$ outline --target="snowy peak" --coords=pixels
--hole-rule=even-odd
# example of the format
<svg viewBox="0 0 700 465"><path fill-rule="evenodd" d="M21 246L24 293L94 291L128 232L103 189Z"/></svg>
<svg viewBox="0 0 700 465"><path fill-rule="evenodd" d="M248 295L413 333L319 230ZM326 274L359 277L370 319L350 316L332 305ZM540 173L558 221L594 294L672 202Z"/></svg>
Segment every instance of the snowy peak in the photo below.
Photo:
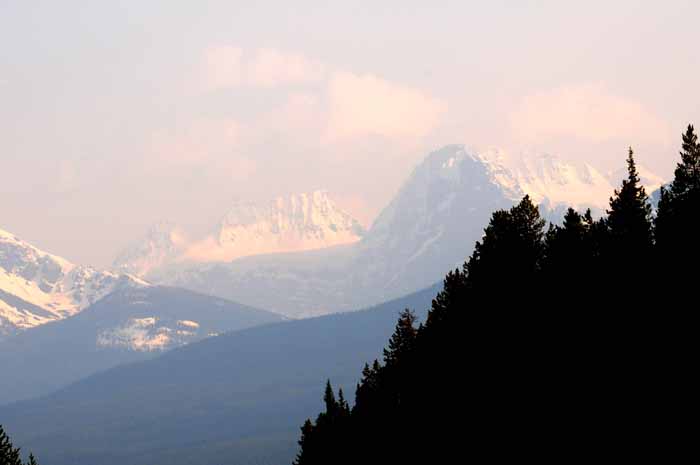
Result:
<svg viewBox="0 0 700 465"><path fill-rule="evenodd" d="M338 206L325 191L314 191L275 198L266 202L258 203L243 201L234 202L218 225L206 236L193 241L188 241L182 230L171 223L159 223L152 228L145 238L120 254L114 263L114 269L140 276L155 276L170 265L190 263L228 262L238 258L254 255L311 250L356 242L364 235L365 231L358 221Z"/></svg>
<svg viewBox="0 0 700 465"><path fill-rule="evenodd" d="M510 153L496 148L483 152L482 157L486 160L496 161L505 171L495 179L501 184L508 187L515 193L519 193L519 197L527 193L535 202L553 207L560 206L570 206L581 209L586 208L604 209L614 188L607 177L587 163L576 163L565 161L554 155L530 152Z"/></svg>
<svg viewBox="0 0 700 465"><path fill-rule="evenodd" d="M113 269L138 276L144 276L153 270L175 259L183 253L187 240L182 230L172 223L163 221L153 225L143 240L135 243L118 255L114 262Z"/></svg>
<svg viewBox="0 0 700 465"><path fill-rule="evenodd" d="M131 286L144 286L145 282L127 275L101 271L85 266L75 265L62 258L43 251L20 239L11 233L0 230L0 337L42 324L69 316L77 313L117 288Z"/></svg>
<svg viewBox="0 0 700 465"><path fill-rule="evenodd" d="M216 235L216 243L220 254L230 260L237 257L267 253L287 252L316 249L355 242L365 233L359 222L338 207L325 191L315 191L310 193L303 193L277 198L265 204L240 203L233 206L222 221Z"/></svg>

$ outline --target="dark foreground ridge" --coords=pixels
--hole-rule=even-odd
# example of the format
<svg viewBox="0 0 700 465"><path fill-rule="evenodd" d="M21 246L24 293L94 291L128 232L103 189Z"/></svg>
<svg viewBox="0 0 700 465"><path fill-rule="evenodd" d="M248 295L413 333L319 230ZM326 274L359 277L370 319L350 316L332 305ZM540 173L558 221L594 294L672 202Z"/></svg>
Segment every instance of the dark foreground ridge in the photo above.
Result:
<svg viewBox="0 0 700 465"><path fill-rule="evenodd" d="M342 390L336 395L329 382L324 393L325 411L303 425L296 465L336 464L451 463L458 457L489 457L488 461L519 458L559 461L583 458L680 457L690 443L689 432L677 419L690 405L690 366L694 366L695 318L697 305L698 217L700 210L700 150L692 125L683 136L683 147L673 183L662 191L656 220L639 178L631 148L627 159L628 177L611 198L607 215L598 220L570 209L562 226L547 228L527 195L516 207L494 213L483 237L464 267L446 275L443 289L433 301L426 323L417 327L412 312L403 312L381 362L366 365L355 391L355 402L351 409Z"/></svg>

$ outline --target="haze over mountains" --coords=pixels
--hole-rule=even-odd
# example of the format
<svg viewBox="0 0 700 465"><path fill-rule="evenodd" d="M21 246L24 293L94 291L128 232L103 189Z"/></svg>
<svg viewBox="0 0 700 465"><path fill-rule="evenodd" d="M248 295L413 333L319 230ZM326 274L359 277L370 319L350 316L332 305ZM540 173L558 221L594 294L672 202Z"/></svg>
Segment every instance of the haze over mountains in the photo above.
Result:
<svg viewBox="0 0 700 465"><path fill-rule="evenodd" d="M590 165L565 162L553 156L534 153L511 153L497 148L478 153L453 144L430 154L417 166L392 201L382 211L368 231L335 204L328 192L320 191L277 198L265 204L236 202L209 235L191 240L179 226L166 222L155 225L145 238L120 254L114 262L114 271L101 271L72 263L31 246L7 232L0 232L0 337L75 314L116 289L157 284L180 287L280 313L295 318L354 309L395 298L434 283L469 254L492 210L509 206L528 193L551 221L558 221L566 207L591 208L594 214L603 213L622 173L602 174ZM642 177L651 193L663 180L641 166Z"/></svg>
<svg viewBox="0 0 700 465"><path fill-rule="evenodd" d="M618 183L617 174L605 175L589 165L564 162L555 156L529 153L510 153L496 149L477 154L460 145L450 145L430 154L413 172L392 201L380 214L366 234L352 236L344 245L300 253L298 248L288 247L285 254L249 256L230 261L214 260L185 260L158 267L151 267L146 277L154 282L188 288L200 292L236 300L259 308L270 308L294 318L353 309L400 296L441 279L445 272L461 263L456 257L467 257L493 209L509 207L527 193L541 206L544 215L553 221L559 221L566 207L573 206L581 210L590 208L596 216L605 212L611 194ZM235 236L245 238L255 237L258 250L274 251L276 242L263 246L273 235L259 234L258 221L238 222ZM328 222L315 223L304 222L306 229L325 231ZM649 172L655 188L661 181ZM348 220L344 223L351 229L354 221Z"/></svg>
<svg viewBox="0 0 700 465"><path fill-rule="evenodd" d="M333 202L329 194L320 191L280 198L265 204L236 203L207 237L192 239L177 225L159 222L144 239L119 255L111 272L77 265L42 251L6 232L0 233L0 338L0 365L17 375L0 380L0 404L51 395L45 398L0 408L3 417L11 420L21 440L61 464L110 455L118 463L146 463L166 456L169 463L188 463L174 442L191 436L205 444L199 449L186 446L188 454L201 449L215 458L239 456L242 463L286 457L293 451L296 428L316 400L323 380L329 376L351 387L362 362L378 355L399 310L408 305L423 314L446 272L463 264L494 210L510 207L528 193L548 218L557 222L567 206L602 214L617 183L618 173L604 175L589 165L566 163L553 156L492 150L477 154L458 144L432 152L421 162L367 231ZM90 449L70 438L92 428L94 418L110 418L99 434L90 438ZM129 451L116 451L113 446L120 431L137 422ZM365 312L284 323L284 317L301 318L364 308L388 302ZM154 422L175 425L171 431L147 429ZM652 190L662 181L642 168ZM81 413L58 422L59 412ZM214 423L228 425L212 435ZM131 361L147 363L115 368Z"/></svg>

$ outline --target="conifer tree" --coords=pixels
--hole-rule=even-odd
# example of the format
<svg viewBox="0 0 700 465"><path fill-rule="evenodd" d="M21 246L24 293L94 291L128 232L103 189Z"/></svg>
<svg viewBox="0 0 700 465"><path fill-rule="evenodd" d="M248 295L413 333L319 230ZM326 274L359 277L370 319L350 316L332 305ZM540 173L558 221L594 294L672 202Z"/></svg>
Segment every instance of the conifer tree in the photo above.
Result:
<svg viewBox="0 0 700 465"><path fill-rule="evenodd" d="M627 179L623 180L621 189L615 191L614 196L610 198L610 207L606 224L609 230L612 243L611 252L619 259L632 259L649 252L653 242L651 215L651 209L646 192L640 181L632 148L629 148L627 161L628 175Z"/></svg>
<svg viewBox="0 0 700 465"><path fill-rule="evenodd" d="M334 417L336 414L338 409L338 405L329 379L327 381L324 393L324 401L326 408L326 412L330 417Z"/></svg>
<svg viewBox="0 0 700 465"><path fill-rule="evenodd" d="M20 449L14 447L9 437L5 432L1 424L0 427L0 465L23 465L20 453ZM36 461L33 455L30 453L28 465L36 465Z"/></svg>
<svg viewBox="0 0 700 465"><path fill-rule="evenodd" d="M387 365L394 365L405 356L413 347L416 336L416 330L415 325L416 317L414 313L406 308L400 315L394 332L389 341L388 348L384 349L384 363Z"/></svg>
<svg viewBox="0 0 700 465"><path fill-rule="evenodd" d="M674 174L674 180L670 188L672 195L676 197L695 190L700 190L700 146L693 125L689 125L682 137L681 161L677 165Z"/></svg>
<svg viewBox="0 0 700 465"><path fill-rule="evenodd" d="M540 265L544 250L545 221L541 218L538 209L527 194L518 204L507 211L495 211L485 231L483 239L475 244L474 252L464 268L468 288L478 288L483 292L491 293L494 285L511 285L521 288L526 288Z"/></svg>
<svg viewBox="0 0 700 465"><path fill-rule="evenodd" d="M293 465L314 464L313 449L312 439L314 432L314 426L310 419L307 419L301 428L301 437L298 443L300 448Z"/></svg>
<svg viewBox="0 0 700 465"><path fill-rule="evenodd" d="M691 263L696 262L700 257L700 253L696 244L698 234L700 230L700 220L697 213L700 209L700 145L693 126L689 125L682 137L681 161L677 164L672 183L667 187L662 187L655 224L659 266L666 271L661 277L671 280L686 279L681 270Z"/></svg>

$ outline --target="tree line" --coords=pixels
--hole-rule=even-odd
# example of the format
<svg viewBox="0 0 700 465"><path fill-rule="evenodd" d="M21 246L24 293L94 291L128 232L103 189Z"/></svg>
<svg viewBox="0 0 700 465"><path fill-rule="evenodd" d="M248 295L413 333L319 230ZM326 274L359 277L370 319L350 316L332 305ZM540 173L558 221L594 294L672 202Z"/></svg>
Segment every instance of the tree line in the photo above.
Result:
<svg viewBox="0 0 700 465"><path fill-rule="evenodd" d="M656 212L640 179L631 147L627 157L627 177L610 198L609 208L603 218L569 208L561 225L547 225L528 195L509 210L496 211L463 267L446 274L443 289L434 299L426 320L418 325L412 311L402 311L382 359L365 366L351 408L342 391L336 396L329 381L324 394L325 411L303 425L295 465L339 464L445 463L468 460L495 462L502 459L523 458L551 461L680 458L691 440L695 391L698 290L700 191L700 147L692 124L682 136L682 147L672 183L662 188Z"/></svg>

